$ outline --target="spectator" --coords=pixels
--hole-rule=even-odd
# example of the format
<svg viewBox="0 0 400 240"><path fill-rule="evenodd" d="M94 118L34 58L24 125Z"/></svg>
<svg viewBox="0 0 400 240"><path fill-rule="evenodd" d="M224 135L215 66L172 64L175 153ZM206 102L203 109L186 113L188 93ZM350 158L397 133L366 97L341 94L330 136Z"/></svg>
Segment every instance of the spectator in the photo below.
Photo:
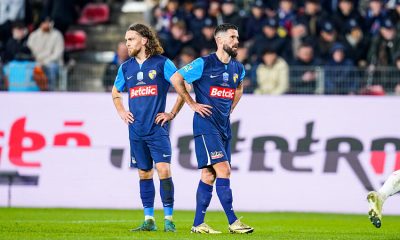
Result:
<svg viewBox="0 0 400 240"><path fill-rule="evenodd" d="M348 58L346 58L344 45L339 43L335 43L331 50L331 58L325 66L325 94L355 94L357 91L358 83L355 77L353 66L353 62Z"/></svg>
<svg viewBox="0 0 400 240"><path fill-rule="evenodd" d="M396 32L395 27L392 22L389 18L388 18L381 21L380 25L379 34L373 38L370 48L368 52L368 57L369 63L375 66L393 66L394 64L395 55L400 49L400 36L396 36Z"/></svg>
<svg viewBox="0 0 400 240"><path fill-rule="evenodd" d="M334 43L338 40L338 36L335 28L332 22L327 20L322 23L322 27L319 35L318 42L317 55L325 62L329 60L330 58L330 51L333 46Z"/></svg>
<svg viewBox="0 0 400 240"><path fill-rule="evenodd" d="M175 23L184 19L185 15L179 8L179 1L177 0L167 0L167 3L165 9L161 12L161 16L158 20L159 22L160 23L156 25L160 28L156 30L160 33L169 33L171 30L173 23Z"/></svg>
<svg viewBox="0 0 400 240"><path fill-rule="evenodd" d="M13 23L12 32L12 38L9 39L6 44L4 53L2 57L2 60L5 64L14 59L16 54L19 52L23 51L23 49L27 49L27 47L28 29L26 28L24 23L20 21L18 21Z"/></svg>
<svg viewBox="0 0 400 240"><path fill-rule="evenodd" d="M59 73L59 69L63 62L64 42L63 36L58 30L53 28L53 23L49 17L47 17L42 20L38 29L31 33L28 39L28 46L32 52L35 60L38 64L44 67L47 76L49 81L49 90L56 90L57 79Z"/></svg>
<svg viewBox="0 0 400 240"><path fill-rule="evenodd" d="M256 0L251 4L251 8L250 15L247 20L245 30L244 28L245 39L248 40L253 38L253 37L262 35L262 24L265 18L264 11L264 4L262 0Z"/></svg>
<svg viewBox="0 0 400 240"><path fill-rule="evenodd" d="M1 50L1 45L5 45L8 39L12 37L12 22L18 21L22 21L26 27L33 23L32 8L29 0L1 0L0 7L0 52Z"/></svg>
<svg viewBox="0 0 400 240"><path fill-rule="evenodd" d="M289 86L289 70L288 65L283 58L279 57L274 49L270 48L266 48L263 52L263 57L262 55L263 63L259 64L256 70L256 75L257 87L253 93L260 94L279 95L283 94L288 90Z"/></svg>
<svg viewBox="0 0 400 240"><path fill-rule="evenodd" d="M54 27L60 31L63 36L68 29L71 24L73 24L77 20L78 16L78 9L77 0L47 0L44 7L44 15L49 16L54 22Z"/></svg>
<svg viewBox="0 0 400 240"><path fill-rule="evenodd" d="M296 55L296 59L293 63L294 68L293 66L290 70L290 89L290 93L299 94L314 94L316 89L316 83L317 79L316 66L320 65L319 61L314 55L314 51L312 45L306 43L302 43L299 48Z"/></svg>
<svg viewBox="0 0 400 240"><path fill-rule="evenodd" d="M251 80L251 75L254 75L254 70L253 70L248 57L248 46L247 46L242 42L240 42L238 47L236 59L238 61L244 65L246 72L246 74L243 80L243 83L244 93L253 93L255 86L255 82Z"/></svg>
<svg viewBox="0 0 400 240"><path fill-rule="evenodd" d="M345 24L346 33L344 38L344 42L345 48L348 53L347 56L351 58L357 67L362 67L362 68L367 66L367 53L366 49L369 49L369 39L363 32L361 27L355 19L351 19Z"/></svg>
<svg viewBox="0 0 400 240"><path fill-rule="evenodd" d="M219 25L223 23L221 11L221 5L219 0L212 0L209 2L208 15L212 20L217 22L217 25Z"/></svg>
<svg viewBox="0 0 400 240"><path fill-rule="evenodd" d="M128 51L128 50L124 42L120 42L118 45L117 50L115 53L113 61L106 66L105 73L103 77L103 84L104 88L107 92L111 91L114 84L115 77L117 74L119 66L129 58Z"/></svg>
<svg viewBox="0 0 400 240"><path fill-rule="evenodd" d="M382 21L386 16L386 10L385 10L383 5L382 0L370 0L369 3L369 8L368 8L365 16L365 20L366 28L369 33L372 37L379 34L379 30L381 26Z"/></svg>
<svg viewBox="0 0 400 240"><path fill-rule="evenodd" d="M353 19L359 23L363 22L360 14L354 4L352 0L339 0L338 11L334 14L333 19L334 24L339 31L340 35L344 36L346 32L346 28L342 27L347 25L345 24L351 20L349 19Z"/></svg>
<svg viewBox="0 0 400 240"><path fill-rule="evenodd" d="M207 12L206 10L207 6L205 2L199 1L193 5L193 13L188 21L189 29L193 34L193 36L195 39L201 36L201 30L203 27L205 23L205 21L207 17Z"/></svg>
<svg viewBox="0 0 400 240"><path fill-rule="evenodd" d="M293 0L280 0L279 7L277 13L279 21L279 26L278 34L283 37L289 34L291 30L294 21L296 17L296 15L294 9L294 5Z"/></svg>
<svg viewBox="0 0 400 240"><path fill-rule="evenodd" d="M297 18L297 21L305 23L306 28L307 26L307 31L311 36L316 37L318 36L319 30L319 25L322 20L326 18L326 14L322 12L319 0L306 0L305 4L304 13L299 15Z"/></svg>
<svg viewBox="0 0 400 240"><path fill-rule="evenodd" d="M204 20L204 25L201 30L201 34L198 38L194 38L193 41L193 46L197 53L201 55L202 56L207 55L208 52L216 51L216 46L214 37L214 33L216 25L216 23L212 21L211 17Z"/></svg>
<svg viewBox="0 0 400 240"><path fill-rule="evenodd" d="M380 85L385 89L389 91L393 88L393 84L390 74L387 69L382 67L395 66L395 55L399 52L400 48L400 39L398 35L396 38L396 31L394 26L390 19L385 19L380 23L381 27L380 26L379 34L373 38L371 44L370 48L368 52L368 57L370 65L369 71L371 71L373 82L372 80L372 85Z"/></svg>
<svg viewBox="0 0 400 240"><path fill-rule="evenodd" d="M294 60L294 56L296 56L297 51L302 43L306 42L310 44L315 44L316 40L314 40L315 38L309 35L307 31L307 28L304 22L298 21L297 20L293 22L293 26L292 26L290 35L291 37L291 43L289 47L291 49L289 57L289 58L286 60L291 62Z"/></svg>
<svg viewBox="0 0 400 240"><path fill-rule="evenodd" d="M182 48L186 46L186 45L190 45L190 41L192 40L192 35L188 34L187 35L185 22L181 21L172 24L171 28L171 32L167 34L160 34L160 39L165 47L164 49L165 51L165 56L171 59L175 59L179 54Z"/></svg>
<svg viewBox="0 0 400 240"><path fill-rule="evenodd" d="M265 20L262 25L263 35L257 37L254 42L253 46L250 48L249 53L250 58L253 63L261 62L262 52L267 46L275 49L279 56L281 56L285 58L289 56L290 52L290 49L288 49L289 44L286 38L282 38L277 34L278 22L276 19L271 18Z"/></svg>
<svg viewBox="0 0 400 240"><path fill-rule="evenodd" d="M321 0L321 3L323 10L330 14L334 14L340 11L340 5L341 1L339 0ZM352 5L356 8L358 7L358 0L351 0Z"/></svg>
<svg viewBox="0 0 400 240"><path fill-rule="evenodd" d="M222 21L225 23L230 23L236 25L238 28L239 34L239 38L243 38L244 36L242 24L243 20L239 13L236 9L235 2L234 0L223 0L222 3L221 7L222 15L221 13Z"/></svg>

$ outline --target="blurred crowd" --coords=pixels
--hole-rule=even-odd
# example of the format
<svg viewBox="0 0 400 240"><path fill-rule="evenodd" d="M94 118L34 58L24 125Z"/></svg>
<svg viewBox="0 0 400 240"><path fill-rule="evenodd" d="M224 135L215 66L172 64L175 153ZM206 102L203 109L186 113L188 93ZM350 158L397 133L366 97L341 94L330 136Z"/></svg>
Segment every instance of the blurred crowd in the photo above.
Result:
<svg viewBox="0 0 400 240"><path fill-rule="evenodd" d="M240 43L237 59L245 65L247 72L244 84L247 93L264 94L311 94L315 93L328 94L400 94L400 0L254 0L165 0L157 1L147 0L151 8L145 15L146 19L156 30L165 50L164 54L175 62L177 67L181 67L198 57L212 52L216 49L213 33L217 25L226 22L236 24L239 29ZM3 80L21 79L23 74L32 74L32 87L43 90L55 90L56 79L62 65L69 58L64 53L63 36L70 25L75 23L81 8L89 1L67 0L0 0L0 55L3 68L0 87L18 91L18 80L11 86ZM118 66L128 57L123 43L116 43L116 52L114 60L106 68L103 83L106 90L110 90Z"/></svg>
<svg viewBox="0 0 400 240"><path fill-rule="evenodd" d="M66 0L46 0L42 1L32 0L0 0L0 68L4 69L0 73L0 88L12 91L20 91L55 90L60 69L67 58L64 51L64 36L70 25L74 24L82 7L88 1Z"/></svg>
<svg viewBox="0 0 400 240"><path fill-rule="evenodd" d="M247 73L245 84L247 91L260 94L307 93L315 93L318 86L317 78L323 77L323 94L342 94L375 93L396 92L400 95L400 0L305 0L301 1L285 0L257 0L253 1L239 0L204 0L196 1L166 0L154 5L148 15L148 21L153 25L165 47L165 55L174 60L179 68L196 57L206 55L216 49L213 37L213 32L216 26L224 22L232 23L238 26L241 44L237 58L246 65ZM324 72L318 72L317 66L321 66Z"/></svg>

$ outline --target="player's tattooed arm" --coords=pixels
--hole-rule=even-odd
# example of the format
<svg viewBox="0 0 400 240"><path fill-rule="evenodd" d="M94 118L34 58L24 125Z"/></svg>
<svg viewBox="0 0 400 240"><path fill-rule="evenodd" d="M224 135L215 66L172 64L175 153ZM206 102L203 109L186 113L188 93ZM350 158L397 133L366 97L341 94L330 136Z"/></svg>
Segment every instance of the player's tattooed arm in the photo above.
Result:
<svg viewBox="0 0 400 240"><path fill-rule="evenodd" d="M192 97L190 95L185 86L184 79L182 75L178 72L175 72L173 76L171 77L171 81L174 86L174 87L177 92L189 106L191 109L199 114L203 117L210 116L212 112L211 111L212 106L204 104L200 104L194 101Z"/></svg>
<svg viewBox="0 0 400 240"><path fill-rule="evenodd" d="M231 114L237 105L239 101L243 94L243 82L241 82L237 88L235 92L235 96L231 107Z"/></svg>
<svg viewBox="0 0 400 240"><path fill-rule="evenodd" d="M118 91L115 86L113 86L112 93L112 97L114 105L118 113L121 118L126 124L133 123L134 119L133 114L130 112L125 110L125 108L122 101L122 96L121 92Z"/></svg>

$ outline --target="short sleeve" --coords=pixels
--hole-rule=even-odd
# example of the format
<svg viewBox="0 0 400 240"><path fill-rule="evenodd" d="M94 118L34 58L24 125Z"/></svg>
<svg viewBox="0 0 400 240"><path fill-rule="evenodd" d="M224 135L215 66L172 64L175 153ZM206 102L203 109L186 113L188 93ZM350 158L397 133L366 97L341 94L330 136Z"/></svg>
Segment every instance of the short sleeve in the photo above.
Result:
<svg viewBox="0 0 400 240"><path fill-rule="evenodd" d="M203 58L198 58L193 61L180 69L178 71L183 77L187 83L191 83L199 79L202 75L204 67L204 62Z"/></svg>
<svg viewBox="0 0 400 240"><path fill-rule="evenodd" d="M239 82L242 82L245 76L246 72L246 71L243 65L242 66L242 70L243 68L242 73L240 77Z"/></svg>
<svg viewBox="0 0 400 240"><path fill-rule="evenodd" d="M114 85L118 91L122 92L123 91L125 87L125 82L126 84L125 80L122 70L122 65L121 65L118 70L118 72L115 80Z"/></svg>
<svg viewBox="0 0 400 240"><path fill-rule="evenodd" d="M172 76L177 70L176 66L174 64L170 59L168 59L165 61L164 68L164 75L165 81L166 79L169 83Z"/></svg>

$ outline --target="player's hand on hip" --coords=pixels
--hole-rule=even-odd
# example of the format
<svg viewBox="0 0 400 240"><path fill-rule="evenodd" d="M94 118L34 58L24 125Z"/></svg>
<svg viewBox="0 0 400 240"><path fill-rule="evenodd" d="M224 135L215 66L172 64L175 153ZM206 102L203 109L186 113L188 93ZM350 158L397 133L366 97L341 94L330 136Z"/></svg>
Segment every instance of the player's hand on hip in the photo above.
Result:
<svg viewBox="0 0 400 240"><path fill-rule="evenodd" d="M174 117L172 113L168 113L162 112L164 113L158 113L156 116L155 123L157 124L161 124L162 127L166 122L167 122L173 119Z"/></svg>
<svg viewBox="0 0 400 240"><path fill-rule="evenodd" d="M202 116L203 118L207 116L210 116L212 113L211 108L212 110L212 106L204 104L194 103L189 107L193 108L191 109L196 112Z"/></svg>
<svg viewBox="0 0 400 240"><path fill-rule="evenodd" d="M128 111L122 111L120 112L119 113L119 114L122 120L127 124L133 123L135 120L132 113Z"/></svg>

